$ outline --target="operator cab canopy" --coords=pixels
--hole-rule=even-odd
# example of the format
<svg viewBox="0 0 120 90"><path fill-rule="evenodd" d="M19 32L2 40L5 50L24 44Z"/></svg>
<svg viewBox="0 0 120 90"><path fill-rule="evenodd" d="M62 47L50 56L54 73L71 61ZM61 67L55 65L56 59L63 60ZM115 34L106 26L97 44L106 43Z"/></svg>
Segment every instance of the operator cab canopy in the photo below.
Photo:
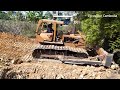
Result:
<svg viewBox="0 0 120 90"><path fill-rule="evenodd" d="M51 20L46 19L42 19L40 20L39 21L36 29L36 33L40 32L39 31L38 28L39 30L39 26L41 30L42 28L43 30L45 24L46 24L49 25L47 24L52 24L52 26L53 30L57 31L56 30L57 27L55 26L59 25L63 25L65 23L63 21ZM46 27L48 26L45 26L45 28Z"/></svg>
<svg viewBox="0 0 120 90"><path fill-rule="evenodd" d="M49 24L52 23L53 24L54 23L63 25L65 23L62 21L50 20L46 19L42 19L42 22L45 23Z"/></svg>

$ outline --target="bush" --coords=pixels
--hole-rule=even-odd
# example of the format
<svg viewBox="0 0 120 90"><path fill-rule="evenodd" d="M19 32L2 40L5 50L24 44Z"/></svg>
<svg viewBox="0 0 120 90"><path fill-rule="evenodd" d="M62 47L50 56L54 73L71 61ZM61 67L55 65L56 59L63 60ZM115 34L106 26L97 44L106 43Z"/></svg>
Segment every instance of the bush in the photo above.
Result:
<svg viewBox="0 0 120 90"><path fill-rule="evenodd" d="M68 25L59 26L57 30L59 30L57 31L61 30L65 33L67 33L67 32L72 30L75 26L73 23L71 23Z"/></svg>
<svg viewBox="0 0 120 90"><path fill-rule="evenodd" d="M81 23L79 26L81 27L83 32L85 33L86 37L86 45L93 47L94 45L98 45L102 47L107 51L110 53L111 53L115 50L113 49L119 49L120 47L120 25L119 27L120 23L120 12L118 11L82 11L78 12L78 13L76 17L78 21L79 20ZM97 17L92 16L94 17L89 16L91 15L96 15L94 16L101 15L117 15L117 17L101 17L103 16Z"/></svg>
<svg viewBox="0 0 120 90"><path fill-rule="evenodd" d="M20 21L6 20L0 20L0 32L7 32L20 35L24 35L30 37L34 37L35 35L36 24L31 22Z"/></svg>

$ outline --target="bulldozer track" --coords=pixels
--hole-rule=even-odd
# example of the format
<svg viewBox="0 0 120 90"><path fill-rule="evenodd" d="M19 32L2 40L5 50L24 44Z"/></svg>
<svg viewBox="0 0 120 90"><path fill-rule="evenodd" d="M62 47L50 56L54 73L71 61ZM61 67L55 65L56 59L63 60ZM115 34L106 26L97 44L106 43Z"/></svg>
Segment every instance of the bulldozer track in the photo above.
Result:
<svg viewBox="0 0 120 90"><path fill-rule="evenodd" d="M33 51L32 56L33 56L32 58L34 58L39 61L44 61L44 59L47 59L47 61L51 60L55 61L59 61L66 64L78 64L76 65L83 64L98 65L102 65L102 62L97 60L97 58L94 58L94 60L90 60L89 56L86 50L82 48L76 48L68 46L63 46L47 45L41 45L37 46L37 48ZM29 53L28 55L30 59L31 57L29 56L31 56Z"/></svg>
<svg viewBox="0 0 120 90"><path fill-rule="evenodd" d="M82 48L76 48L68 46L64 46L50 45L39 45L38 47L37 45L37 49L36 47L32 54L33 57L35 58L39 58L44 57L42 58L46 57L56 59L57 58L58 59L73 58L73 59L77 58L81 59L82 58L88 58L88 54L86 50Z"/></svg>
<svg viewBox="0 0 120 90"><path fill-rule="evenodd" d="M68 46L61 46L49 45L41 45L37 48L35 49L46 49L47 51L47 49L60 50L68 50L74 52L82 53L86 53L88 56L88 54L85 49L81 48L76 48Z"/></svg>

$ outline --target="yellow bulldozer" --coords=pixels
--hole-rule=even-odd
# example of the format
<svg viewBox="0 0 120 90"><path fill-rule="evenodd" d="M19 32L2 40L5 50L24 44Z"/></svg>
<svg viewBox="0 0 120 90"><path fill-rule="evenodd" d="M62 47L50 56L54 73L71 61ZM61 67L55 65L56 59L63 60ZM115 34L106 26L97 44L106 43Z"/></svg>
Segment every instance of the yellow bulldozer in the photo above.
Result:
<svg viewBox="0 0 120 90"><path fill-rule="evenodd" d="M40 47L34 50L33 57L38 58L40 58L44 56L46 57L50 57L57 58L58 56L62 56L64 58L72 57L73 58L88 58L88 55L85 49L84 50L85 46L85 42L84 39L79 33L77 34L71 33L73 34L65 34L61 31L58 31L57 28L58 26L63 25L64 25L64 22L63 21L59 21L53 20L41 19L43 20L39 20L36 30L36 42L39 43L40 43ZM43 30L45 25L46 25L48 30ZM51 28L51 32L50 30Z"/></svg>
<svg viewBox="0 0 120 90"><path fill-rule="evenodd" d="M35 48L35 49L32 54L33 57L36 58L47 58L51 59L59 60L65 63L78 64L84 63L87 64L97 64L101 65L102 63L101 61L97 61L96 58L92 57L96 60L95 61L91 60L87 51L85 48L85 35L83 34L79 31L78 30L76 34L75 31L75 29L71 30L66 30L70 33L65 33L61 30L58 30L58 27L65 24L64 23L63 21L50 20L46 19L42 19L38 21L38 24L36 30L36 40L35 38L36 43L39 43L39 47ZM47 30L45 30L45 27L47 27ZM70 32L68 31L72 31Z"/></svg>
<svg viewBox="0 0 120 90"><path fill-rule="evenodd" d="M62 44L60 45L64 44L69 46L69 45L73 47L80 47L85 48L85 39L83 35L78 31L80 33L76 34L72 33L71 35L71 33L67 35L68 34L63 34L63 33L62 31L60 35L60 31L59 34L57 28L59 25L64 25L64 22L63 21L59 21L53 20L41 19L43 20L39 20L36 31L36 41L41 43L56 44ZM47 30L43 30L43 28L45 24L46 22L47 24L48 29L50 25L52 28L51 28L53 32L47 32ZM40 28L41 30L39 31L38 29ZM70 41L71 39L71 43Z"/></svg>

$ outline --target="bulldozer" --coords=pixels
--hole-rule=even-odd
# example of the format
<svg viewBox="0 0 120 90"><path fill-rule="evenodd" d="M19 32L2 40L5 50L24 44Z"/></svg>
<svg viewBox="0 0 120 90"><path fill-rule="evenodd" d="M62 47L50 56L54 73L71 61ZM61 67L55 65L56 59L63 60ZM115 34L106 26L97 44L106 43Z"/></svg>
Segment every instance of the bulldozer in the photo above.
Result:
<svg viewBox="0 0 120 90"><path fill-rule="evenodd" d="M102 61L98 61L97 58L94 57L90 58L85 46L85 35L83 34L79 31L78 30L76 34L75 31L76 30L71 30L71 32L67 33L63 32L62 30L58 30L58 27L64 25L64 23L63 21L51 20L46 19L42 19L40 20L39 20L37 25L36 32L36 37L35 41L40 45L36 48L35 48L32 54L33 58L39 59L46 58L50 59L59 60L64 63L73 64L83 64L102 65L103 63ZM45 30L45 27L47 27L47 30ZM70 30L65 30L68 31Z"/></svg>
<svg viewBox="0 0 120 90"><path fill-rule="evenodd" d="M63 21L50 20L44 19L40 19L42 20L39 20L36 30L36 37L35 41L38 43L40 43L40 46L34 50L33 55L34 58L48 57L48 58L52 57L50 58L61 59L57 57L68 58L88 58L88 54L85 49L85 43L84 39L79 33L77 34L71 33L73 34L65 34L61 31L59 31L58 32L57 27L65 24L64 23ZM46 26L51 25L52 27L52 32L47 32L47 30L43 30L43 29L46 24Z"/></svg>

